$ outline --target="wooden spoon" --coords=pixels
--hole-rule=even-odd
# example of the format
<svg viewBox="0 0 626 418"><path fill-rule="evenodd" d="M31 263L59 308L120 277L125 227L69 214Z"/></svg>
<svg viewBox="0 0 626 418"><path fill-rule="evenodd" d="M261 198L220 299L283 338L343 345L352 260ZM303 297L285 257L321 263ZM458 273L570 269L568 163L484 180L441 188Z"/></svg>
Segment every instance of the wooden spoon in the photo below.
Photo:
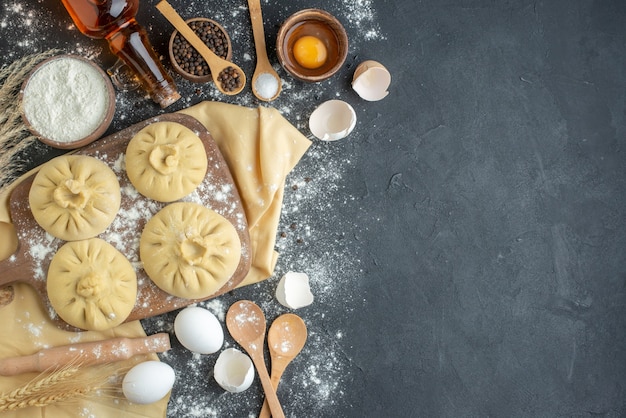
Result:
<svg viewBox="0 0 626 418"><path fill-rule="evenodd" d="M268 334L268 343L271 359L271 381L274 388L277 388L281 377L286 367L301 351L305 344L307 337L307 329L303 320L295 314L287 313L276 318L270 327ZM271 415L268 403L264 402L259 418L269 418Z"/></svg>
<svg viewBox="0 0 626 418"><path fill-rule="evenodd" d="M265 317L262 311L257 305L250 301L246 300L235 302L229 309L226 316L226 325L231 335L247 352L255 365L273 417L278 418L284 418L284 414L266 367L264 357L264 345L266 325Z"/></svg>
<svg viewBox="0 0 626 418"><path fill-rule="evenodd" d="M267 54L260 0L248 0L249 11L251 19L257 60L256 67L252 80L252 93L259 99L265 101L271 101L277 98L281 91L282 84L279 76L270 64ZM264 74L268 74L276 80L277 86L275 94L268 97L272 92L270 91L266 92L261 90L257 84L258 77ZM267 83L266 79L260 81Z"/></svg>
<svg viewBox="0 0 626 418"><path fill-rule="evenodd" d="M179 32L198 52L205 60L210 68L213 80L217 88L223 93L229 95L234 95L240 93L243 89L246 83L246 78L244 73L239 66L216 55L196 34L187 24L166 0L162 0L155 6L165 17ZM230 67L241 80L235 88L231 89L224 86L220 77L224 71L228 71Z"/></svg>

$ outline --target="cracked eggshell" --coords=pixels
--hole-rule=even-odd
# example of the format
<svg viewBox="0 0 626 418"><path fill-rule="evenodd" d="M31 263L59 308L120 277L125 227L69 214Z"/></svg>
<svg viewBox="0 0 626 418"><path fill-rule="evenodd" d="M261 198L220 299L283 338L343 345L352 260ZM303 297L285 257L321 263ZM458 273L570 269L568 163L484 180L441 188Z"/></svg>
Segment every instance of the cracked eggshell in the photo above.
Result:
<svg viewBox="0 0 626 418"><path fill-rule="evenodd" d="M308 276L304 273L292 272L287 272L281 279L276 290L276 299L284 306L292 309L296 309L310 305L314 299L310 289Z"/></svg>
<svg viewBox="0 0 626 418"><path fill-rule="evenodd" d="M352 132L356 124L356 113L350 104L340 100L331 100L323 103L313 111L309 119L309 128L314 135L321 140L326 141L332 141L344 138Z"/></svg>
<svg viewBox="0 0 626 418"><path fill-rule="evenodd" d="M370 101L376 101L381 100L388 95L388 88L391 83L391 75L387 69L380 63L372 60L368 60L360 64L356 69L353 78L352 87L359 96L365 100Z"/></svg>
<svg viewBox="0 0 626 418"><path fill-rule="evenodd" d="M236 393L241 392L247 389L251 386L255 375L253 363L247 355L234 348L229 348L221 352L214 366L214 377L217 383L224 389L229 392Z"/></svg>
<svg viewBox="0 0 626 418"><path fill-rule="evenodd" d="M158 401L165 397L172 388L175 380L175 372L168 364L157 361L146 361L133 366L125 376L122 383L122 390L124 395L130 402L138 404L150 404Z"/></svg>
<svg viewBox="0 0 626 418"><path fill-rule="evenodd" d="M211 354L216 352L222 347L224 340L224 334L223 329L219 321L215 315L206 309L198 306L189 306L179 312L174 321L174 329L176 337L183 346L194 353L205 354Z"/></svg>

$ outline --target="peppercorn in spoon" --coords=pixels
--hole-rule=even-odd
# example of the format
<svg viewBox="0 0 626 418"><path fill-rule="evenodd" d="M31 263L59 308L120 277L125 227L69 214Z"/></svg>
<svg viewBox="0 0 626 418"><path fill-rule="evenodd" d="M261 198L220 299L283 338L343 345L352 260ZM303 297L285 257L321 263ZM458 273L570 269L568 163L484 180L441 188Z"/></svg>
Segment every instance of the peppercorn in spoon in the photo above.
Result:
<svg viewBox="0 0 626 418"><path fill-rule="evenodd" d="M244 72L235 64L225 60L218 56L208 47L203 42L172 7L166 0L162 0L155 6L164 16L179 32L198 52L205 60L210 68L213 79L217 88L223 93L229 95L234 95L240 93L243 89L246 82L246 78Z"/></svg>
<svg viewBox="0 0 626 418"><path fill-rule="evenodd" d="M260 0L248 0L249 11L251 19L256 51L256 68L252 80L252 93L259 99L265 101L270 101L276 99L281 91L281 79L271 65L267 55Z"/></svg>

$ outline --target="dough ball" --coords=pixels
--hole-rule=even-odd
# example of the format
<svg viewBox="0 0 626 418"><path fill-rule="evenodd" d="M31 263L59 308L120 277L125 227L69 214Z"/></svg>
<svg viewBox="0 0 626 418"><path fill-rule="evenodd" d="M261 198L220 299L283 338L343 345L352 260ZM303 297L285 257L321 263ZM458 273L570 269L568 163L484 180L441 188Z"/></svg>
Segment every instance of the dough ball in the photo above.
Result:
<svg viewBox="0 0 626 418"><path fill-rule="evenodd" d="M53 159L43 165L35 177L29 193L29 201L32 213L38 224L51 235L66 241L80 240L94 237L104 231L111 223L119 211L121 199L120 186L115 173L103 162L93 157L73 155L64 155Z"/></svg>
<svg viewBox="0 0 626 418"><path fill-rule="evenodd" d="M161 202L170 202L180 199L195 190L205 177L208 163L205 149L201 140L193 131L181 124L173 122L157 122L147 126L138 132L129 142L126 152L126 171L131 182L142 195Z"/></svg>
<svg viewBox="0 0 626 418"><path fill-rule="evenodd" d="M196 299L205 298L212 295L228 282L238 266L241 254L241 244L235 227L221 215L199 204L188 202L178 202L166 206L149 220L142 233L140 240L140 256L146 272L156 285L169 294L188 299Z"/></svg>
<svg viewBox="0 0 626 418"><path fill-rule="evenodd" d="M111 245L99 238L69 242L63 245L53 257L49 267L47 281L47 292L52 306L61 318L69 324L82 329L99 331L109 329L123 323L134 307L137 294L137 280L135 271L126 257Z"/></svg>

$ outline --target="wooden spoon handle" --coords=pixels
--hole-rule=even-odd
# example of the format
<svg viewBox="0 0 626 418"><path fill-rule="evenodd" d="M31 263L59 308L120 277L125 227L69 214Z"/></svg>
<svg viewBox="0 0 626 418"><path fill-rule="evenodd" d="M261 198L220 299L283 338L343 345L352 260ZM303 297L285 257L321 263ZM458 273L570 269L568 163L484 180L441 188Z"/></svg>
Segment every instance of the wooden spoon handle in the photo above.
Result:
<svg viewBox="0 0 626 418"><path fill-rule="evenodd" d="M0 359L0 375L9 376L30 372L42 372L51 368L65 366L75 361L82 366L94 365L113 362L130 358L135 355L155 352L160 353L170 349L169 333L160 333L148 337L130 338L113 338L107 340L60 346L43 350L31 355Z"/></svg>
<svg viewBox="0 0 626 418"><path fill-rule="evenodd" d="M278 358L273 358L271 368L271 382L275 391L277 389L281 378L284 371L287 365L284 361L282 361ZM263 405L258 418L270 418L271 414L267 398L263 401Z"/></svg>
<svg viewBox="0 0 626 418"><path fill-rule="evenodd" d="M272 416L270 410L268 402L266 398L263 403L263 405L258 418L269 418Z"/></svg>
<svg viewBox="0 0 626 418"><path fill-rule="evenodd" d="M271 414L274 418L284 418L285 416L278 398L276 392L275 388L272 383L264 361L263 354L253 350L249 350L250 356L256 367L258 375L265 393L265 399L269 405L269 407Z"/></svg>
<svg viewBox="0 0 626 418"><path fill-rule="evenodd" d="M249 12L251 19L252 26L256 52L257 60L262 59L267 59L267 55L266 46L260 1L261 0L248 0Z"/></svg>

